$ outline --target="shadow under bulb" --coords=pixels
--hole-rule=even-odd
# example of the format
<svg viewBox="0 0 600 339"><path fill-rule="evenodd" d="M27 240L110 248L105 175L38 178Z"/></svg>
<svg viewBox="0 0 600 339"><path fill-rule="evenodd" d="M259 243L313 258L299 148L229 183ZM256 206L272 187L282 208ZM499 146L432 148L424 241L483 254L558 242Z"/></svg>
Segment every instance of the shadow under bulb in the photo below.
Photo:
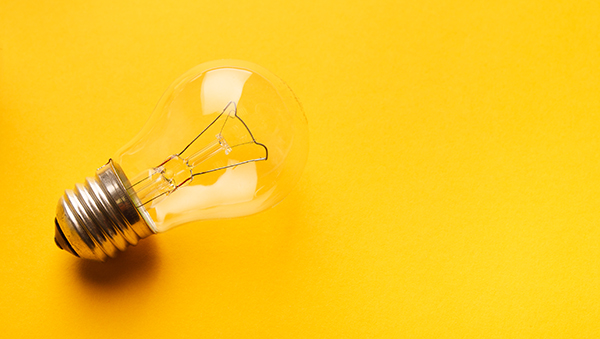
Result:
<svg viewBox="0 0 600 339"><path fill-rule="evenodd" d="M139 134L83 184L77 184L74 190L67 190L59 201L55 222L55 242L61 248L81 258L103 261L150 235L166 231L176 226L193 221L244 216L262 211L276 204L288 195L302 173L308 153L308 136L307 121L295 96L286 84L264 68L249 62L233 60L222 60L202 64L186 72L170 86L159 102L149 121Z"/></svg>

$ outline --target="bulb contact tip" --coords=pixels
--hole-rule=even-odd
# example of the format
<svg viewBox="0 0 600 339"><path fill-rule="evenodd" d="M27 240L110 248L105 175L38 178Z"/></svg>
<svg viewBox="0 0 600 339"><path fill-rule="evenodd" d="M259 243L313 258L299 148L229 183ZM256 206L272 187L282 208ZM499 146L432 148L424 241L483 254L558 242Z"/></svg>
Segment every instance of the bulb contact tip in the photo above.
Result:
<svg viewBox="0 0 600 339"><path fill-rule="evenodd" d="M62 231L57 219L55 217L55 235L54 240L56 244L59 248L68 252L78 257L80 256L75 252L75 251L68 241L65 237L63 232Z"/></svg>

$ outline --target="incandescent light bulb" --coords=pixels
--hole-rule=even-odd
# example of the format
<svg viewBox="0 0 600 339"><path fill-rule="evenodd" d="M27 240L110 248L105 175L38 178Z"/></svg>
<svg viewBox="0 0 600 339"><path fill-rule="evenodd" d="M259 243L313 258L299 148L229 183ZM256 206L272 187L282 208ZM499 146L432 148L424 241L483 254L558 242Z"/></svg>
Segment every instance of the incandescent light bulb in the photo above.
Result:
<svg viewBox="0 0 600 339"><path fill-rule="evenodd" d="M60 248L82 258L104 261L129 245L135 245L138 240L188 222L203 220L244 216L262 211L281 201L290 191L301 175L308 154L308 135L306 119L292 91L280 79L260 66L244 61L225 60L204 63L186 72L170 86L159 102L147 125L104 166L97 170L95 177L86 179L85 184L77 184L74 190L66 190L58 205L55 223L55 241Z"/></svg>

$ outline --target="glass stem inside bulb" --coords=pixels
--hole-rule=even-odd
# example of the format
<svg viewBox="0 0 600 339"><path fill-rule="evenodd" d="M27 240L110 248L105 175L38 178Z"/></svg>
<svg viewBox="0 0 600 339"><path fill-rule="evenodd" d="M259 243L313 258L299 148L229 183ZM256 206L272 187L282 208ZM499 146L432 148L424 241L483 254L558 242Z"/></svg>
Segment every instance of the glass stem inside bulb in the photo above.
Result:
<svg viewBox="0 0 600 339"><path fill-rule="evenodd" d="M156 167L144 171L133 178L131 187L129 187L137 197L139 201L138 207L144 207L150 209L161 201L171 193L182 186L189 184L193 179L194 175L202 173L194 173L194 168L221 152L227 154L232 150L221 134L218 134L215 140L210 143L200 150L192 154L186 158L182 157L182 153L172 155L161 164Z"/></svg>

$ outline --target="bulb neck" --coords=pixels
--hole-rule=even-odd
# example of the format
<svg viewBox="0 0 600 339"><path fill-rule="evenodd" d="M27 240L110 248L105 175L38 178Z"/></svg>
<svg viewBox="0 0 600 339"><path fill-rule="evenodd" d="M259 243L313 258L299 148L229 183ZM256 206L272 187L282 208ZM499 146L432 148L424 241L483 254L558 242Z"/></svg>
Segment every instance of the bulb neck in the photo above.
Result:
<svg viewBox="0 0 600 339"><path fill-rule="evenodd" d="M110 160L109 162L98 170L93 178L87 178L85 184L77 184L74 190L66 190L63 196L59 201L55 221L55 241L58 247L76 256L87 259L104 261L109 257L115 257L118 252L124 250L130 245L135 245L139 240L155 233L135 204L125 188L131 186L117 164Z"/></svg>

